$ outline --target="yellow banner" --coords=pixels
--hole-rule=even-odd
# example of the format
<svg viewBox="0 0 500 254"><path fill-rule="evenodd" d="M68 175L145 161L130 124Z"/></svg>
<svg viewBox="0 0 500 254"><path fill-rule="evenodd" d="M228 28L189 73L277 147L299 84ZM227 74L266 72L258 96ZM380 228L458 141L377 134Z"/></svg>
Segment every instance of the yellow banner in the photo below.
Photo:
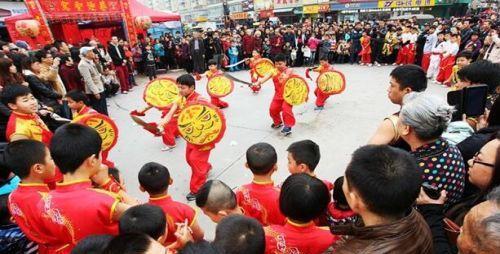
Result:
<svg viewBox="0 0 500 254"><path fill-rule="evenodd" d="M434 6L435 4L435 0L379 0L378 3L378 7L381 8L393 8L412 7L421 7Z"/></svg>
<svg viewBox="0 0 500 254"><path fill-rule="evenodd" d="M317 14L319 11L319 7L321 6L317 5L310 5L306 6L303 6L303 14Z"/></svg>

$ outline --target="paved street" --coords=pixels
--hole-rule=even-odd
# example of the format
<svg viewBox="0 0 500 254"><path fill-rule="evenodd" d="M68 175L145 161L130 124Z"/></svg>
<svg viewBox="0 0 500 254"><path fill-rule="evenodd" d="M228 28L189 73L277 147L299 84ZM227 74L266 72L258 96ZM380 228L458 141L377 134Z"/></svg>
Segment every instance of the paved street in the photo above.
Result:
<svg viewBox="0 0 500 254"><path fill-rule="evenodd" d="M244 167L246 149L251 145L258 142L267 142L273 145L278 153L278 172L274 177L275 183L280 183L288 176L286 147L293 142L305 139L311 139L320 145L322 156L316 172L319 178L327 179L333 182L338 176L342 175L351 153L358 147L365 144L381 120L386 116L398 110L397 106L391 104L387 97L386 91L389 80L389 74L393 67L369 67L345 65L334 66L345 74L347 83L346 92L329 98L324 111L313 111L315 97L312 92L315 86L314 82L309 82L311 90L309 102L305 105L294 108L297 123L290 137L281 137L276 130L270 128L271 121L268 110L274 90L272 82L266 83L258 95L254 95L248 87L235 82L234 92L225 99L231 106L224 110L227 121L227 128L224 137L212 152L210 160L214 168L209 177L220 179L233 188L251 182L251 172ZM118 144L111 153L110 157L121 171L125 178L127 190L133 195L146 202L146 197L138 188L137 172L144 163L152 161L162 163L168 167L174 180L170 193L175 199L184 202L189 189L190 170L185 160L185 140L178 139L178 146L173 150L164 152L160 150L163 146L161 138L154 137L132 122L128 114L131 110L145 106L141 96L147 79L139 78L140 86L126 96L120 95L108 100L111 117L116 121L120 131ZM199 218L209 238L213 236L214 226L200 211ZM430 83L428 91L444 95L446 89ZM197 91L206 96L206 78L197 83ZM151 109L146 121L158 121L159 112ZM234 76L244 80L250 79L247 71L233 73ZM305 68L296 68L295 72L304 77ZM183 72L165 74L175 78Z"/></svg>

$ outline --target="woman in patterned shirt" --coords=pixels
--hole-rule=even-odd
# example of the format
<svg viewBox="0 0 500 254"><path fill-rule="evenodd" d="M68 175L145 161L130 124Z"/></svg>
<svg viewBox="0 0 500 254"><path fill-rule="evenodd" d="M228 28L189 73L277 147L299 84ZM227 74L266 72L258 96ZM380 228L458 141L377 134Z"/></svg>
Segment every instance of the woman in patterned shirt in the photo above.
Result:
<svg viewBox="0 0 500 254"><path fill-rule="evenodd" d="M445 208L457 202L463 195L465 179L465 165L462 156L459 151L455 146L448 143L445 139L441 138L442 133L447 127L452 117L453 107L449 106L445 101L435 95L411 93L405 96L403 105L399 118L398 127L402 138L411 146L411 152L416 159L418 166L422 172L422 178L424 182L436 187L440 190L447 190L447 199Z"/></svg>

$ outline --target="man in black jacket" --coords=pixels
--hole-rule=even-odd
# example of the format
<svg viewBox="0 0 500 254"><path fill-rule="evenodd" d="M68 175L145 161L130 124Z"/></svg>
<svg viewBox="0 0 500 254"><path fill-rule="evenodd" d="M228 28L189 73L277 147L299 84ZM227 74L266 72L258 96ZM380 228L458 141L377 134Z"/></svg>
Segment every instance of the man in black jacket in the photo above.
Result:
<svg viewBox="0 0 500 254"><path fill-rule="evenodd" d="M193 71L197 73L203 73L205 69L205 46L203 41L204 40L200 38L200 33L196 32L192 35L194 35L193 39L191 40L189 44L190 48L190 56L193 62Z"/></svg>
<svg viewBox="0 0 500 254"><path fill-rule="evenodd" d="M129 73L127 67L127 62L123 48L118 44L118 38L115 36L113 36L111 42L108 47L108 52L111 58L118 78L120 83L122 93L127 94L130 89L130 86L128 80Z"/></svg>

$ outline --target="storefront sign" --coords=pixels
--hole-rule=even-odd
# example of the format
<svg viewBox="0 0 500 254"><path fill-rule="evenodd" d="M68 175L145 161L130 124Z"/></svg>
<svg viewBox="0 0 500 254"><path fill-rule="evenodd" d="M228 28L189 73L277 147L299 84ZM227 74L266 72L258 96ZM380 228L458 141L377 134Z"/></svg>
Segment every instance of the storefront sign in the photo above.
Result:
<svg viewBox="0 0 500 254"><path fill-rule="evenodd" d="M268 10L261 10L259 13L259 18L263 19L271 17L275 14L274 13L272 9Z"/></svg>
<svg viewBox="0 0 500 254"><path fill-rule="evenodd" d="M302 4L301 0L274 0L274 9L284 8L295 7L302 5Z"/></svg>
<svg viewBox="0 0 500 254"><path fill-rule="evenodd" d="M273 5L273 0L255 0L253 1L254 5L254 9L257 10L272 10L274 8Z"/></svg>
<svg viewBox="0 0 500 254"><path fill-rule="evenodd" d="M238 20L247 19L248 17L248 13L246 12L237 12L239 13L234 13L230 14L230 18L234 20Z"/></svg>
<svg viewBox="0 0 500 254"><path fill-rule="evenodd" d="M353 10L363 9L378 8L378 3L376 2L364 2L358 3L354 2L352 3L342 3L332 4L330 8L332 11L336 11Z"/></svg>
<svg viewBox="0 0 500 254"><path fill-rule="evenodd" d="M412 7L419 7L434 6L435 4L435 0L379 0L378 5L379 8L393 8Z"/></svg>
<svg viewBox="0 0 500 254"><path fill-rule="evenodd" d="M319 5L319 12L322 13L329 12L330 10L330 5L328 4L323 4Z"/></svg>
<svg viewBox="0 0 500 254"><path fill-rule="evenodd" d="M45 12L53 14L69 12L117 12L121 12L121 5L119 0L39 0L40 6Z"/></svg>
<svg viewBox="0 0 500 254"><path fill-rule="evenodd" d="M307 6L303 6L303 13L306 14L317 14L319 11L319 5L309 5Z"/></svg>
<svg viewBox="0 0 500 254"><path fill-rule="evenodd" d="M305 5L313 5L318 3L318 0L302 0L302 4Z"/></svg>

